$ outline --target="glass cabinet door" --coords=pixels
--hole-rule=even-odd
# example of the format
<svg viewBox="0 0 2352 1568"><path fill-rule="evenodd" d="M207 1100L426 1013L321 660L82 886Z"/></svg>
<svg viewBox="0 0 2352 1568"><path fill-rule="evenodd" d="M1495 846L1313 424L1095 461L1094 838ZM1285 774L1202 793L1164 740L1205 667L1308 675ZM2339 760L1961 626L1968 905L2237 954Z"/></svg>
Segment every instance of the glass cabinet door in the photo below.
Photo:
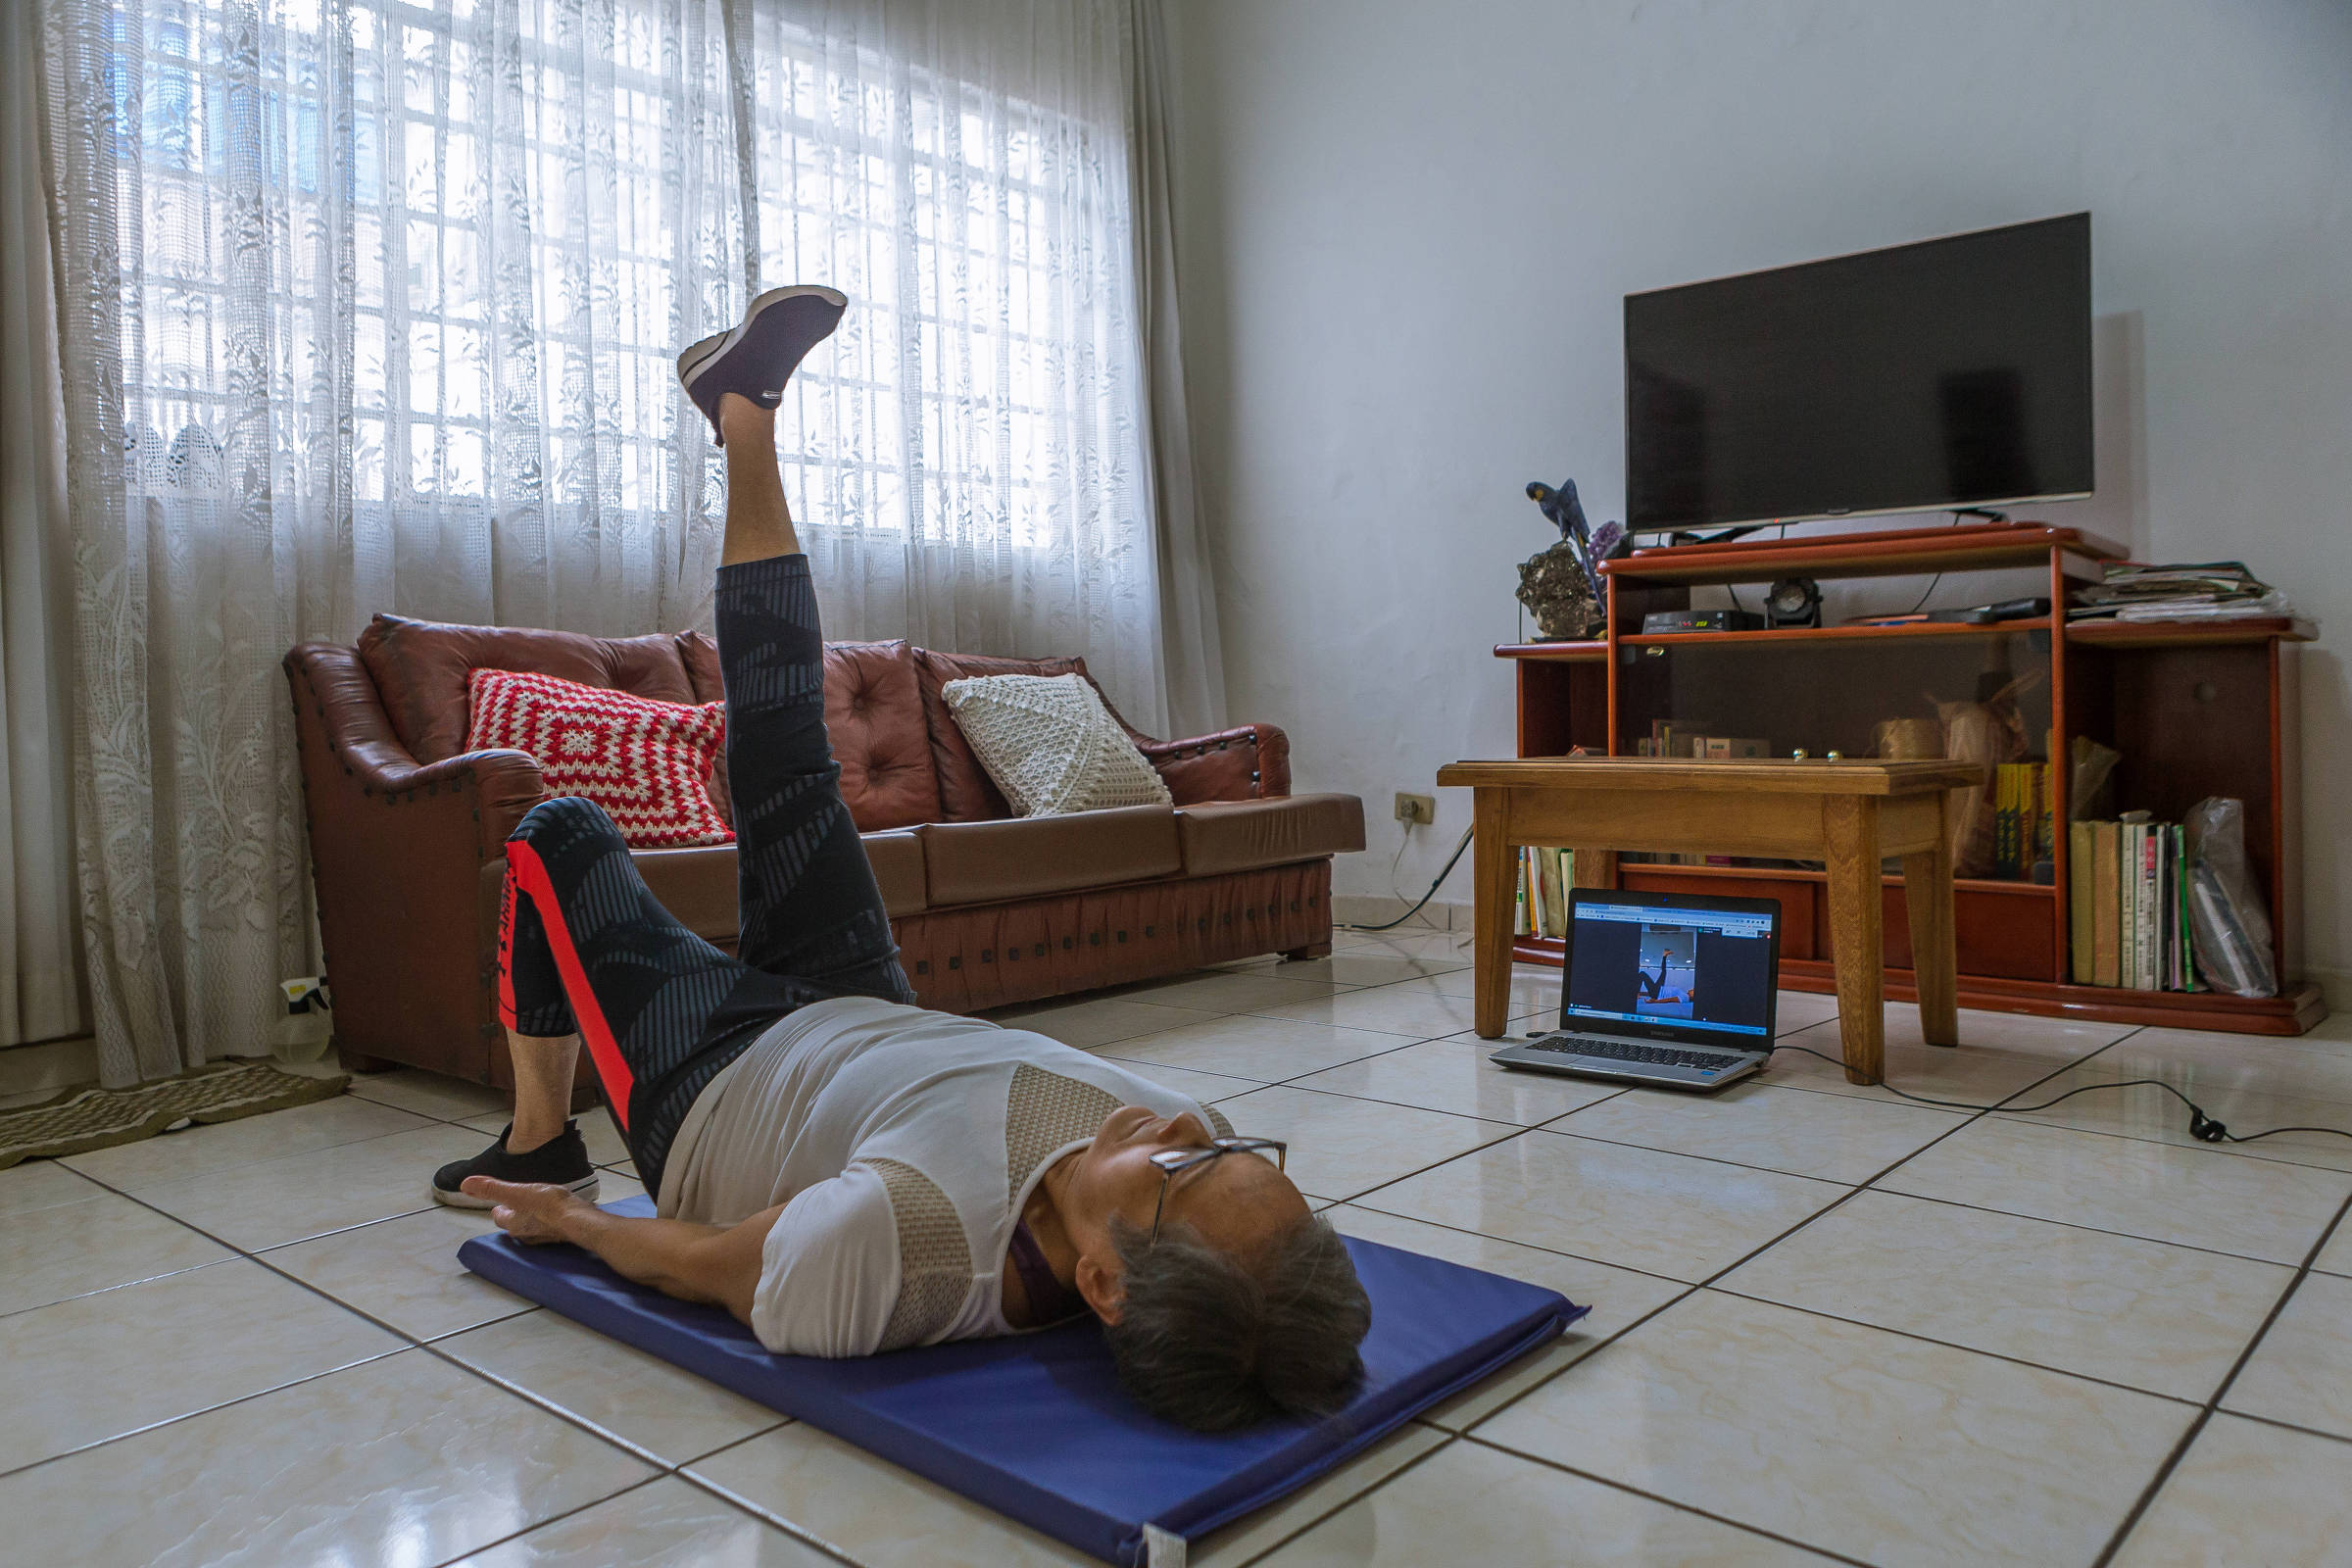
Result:
<svg viewBox="0 0 2352 1568"><path fill-rule="evenodd" d="M1846 638L1817 635L1625 638L1618 647L1615 755L1737 760L1741 757L1881 759L1951 758L2013 766L1996 771L1971 809L1982 808L1988 821L1981 843L1964 841L1955 851L1963 876L2025 880L2047 879L2051 825L2047 764L2053 753L2048 630L1954 630Z"/></svg>

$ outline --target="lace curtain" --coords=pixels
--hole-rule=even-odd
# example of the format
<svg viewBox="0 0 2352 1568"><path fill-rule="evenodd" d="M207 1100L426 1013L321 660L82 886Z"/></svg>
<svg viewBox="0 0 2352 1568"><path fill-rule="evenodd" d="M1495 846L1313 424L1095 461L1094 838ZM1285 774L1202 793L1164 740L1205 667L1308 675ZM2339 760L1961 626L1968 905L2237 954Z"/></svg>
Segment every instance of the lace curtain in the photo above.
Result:
<svg viewBox="0 0 2352 1568"><path fill-rule="evenodd" d="M943 0L822 5L776 0L48 0L44 47L74 550L75 796L92 994L104 1076L115 1083L258 1048L275 980L312 966L301 808L279 656L302 639L350 639L371 612L626 634L706 621L722 497L710 435L671 378L676 348L727 324L759 286L824 279L856 302L838 336L804 367L782 416L788 486L826 588L829 632L1009 654L1082 652L1134 722L1153 730L1168 710L1150 428L1129 199L1137 27L1131 0Z"/></svg>

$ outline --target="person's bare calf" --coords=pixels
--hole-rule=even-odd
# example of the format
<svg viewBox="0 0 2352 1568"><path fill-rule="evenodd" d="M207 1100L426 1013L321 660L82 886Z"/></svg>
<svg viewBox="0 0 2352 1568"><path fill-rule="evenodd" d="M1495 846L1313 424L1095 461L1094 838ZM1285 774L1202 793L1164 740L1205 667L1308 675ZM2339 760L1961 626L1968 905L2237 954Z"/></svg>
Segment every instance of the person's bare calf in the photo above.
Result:
<svg viewBox="0 0 2352 1568"><path fill-rule="evenodd" d="M775 446L774 412L735 393L726 393L719 399L719 424L724 437L728 485L721 565L729 565L799 553L801 548L783 489Z"/></svg>
<svg viewBox="0 0 2352 1568"><path fill-rule="evenodd" d="M505 1143L510 1153L520 1153L535 1150L563 1135L565 1128L580 1041L576 1034L553 1039L524 1036L511 1029L507 1033L515 1083L513 1125Z"/></svg>

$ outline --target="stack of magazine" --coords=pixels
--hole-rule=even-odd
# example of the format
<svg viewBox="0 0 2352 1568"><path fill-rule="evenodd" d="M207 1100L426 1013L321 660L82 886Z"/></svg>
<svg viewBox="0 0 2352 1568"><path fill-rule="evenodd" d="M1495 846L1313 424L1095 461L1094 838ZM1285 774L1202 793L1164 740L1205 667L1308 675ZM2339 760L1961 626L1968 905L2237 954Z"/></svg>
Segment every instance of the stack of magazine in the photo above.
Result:
<svg viewBox="0 0 2352 1568"><path fill-rule="evenodd" d="M2132 811L2119 821L2077 821L2070 824L2070 962L2076 983L2145 990L2202 991L2191 948L2188 895L2189 878L2181 825L2152 821L2146 811Z"/></svg>
<svg viewBox="0 0 2352 1568"><path fill-rule="evenodd" d="M2219 620L2290 615L2291 607L2283 594L2255 578L2241 562L2159 565L2116 561L2105 565L2102 581L2079 589L2067 612L2070 620L2109 618L2125 621L2169 620Z"/></svg>

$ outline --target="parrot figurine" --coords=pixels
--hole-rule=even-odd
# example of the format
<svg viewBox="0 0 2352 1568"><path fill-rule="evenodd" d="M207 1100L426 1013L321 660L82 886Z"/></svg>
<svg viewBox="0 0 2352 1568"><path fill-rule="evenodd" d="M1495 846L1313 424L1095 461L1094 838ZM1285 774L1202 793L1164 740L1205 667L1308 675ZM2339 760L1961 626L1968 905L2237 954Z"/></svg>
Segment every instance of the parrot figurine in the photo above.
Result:
<svg viewBox="0 0 2352 1568"><path fill-rule="evenodd" d="M1528 483L1526 493L1554 525L1575 557L1596 600L1604 592L1597 568L1599 564L1617 554L1625 538L1623 524L1610 520L1594 530L1587 520L1573 479L1564 479L1557 488L1538 481Z"/></svg>

